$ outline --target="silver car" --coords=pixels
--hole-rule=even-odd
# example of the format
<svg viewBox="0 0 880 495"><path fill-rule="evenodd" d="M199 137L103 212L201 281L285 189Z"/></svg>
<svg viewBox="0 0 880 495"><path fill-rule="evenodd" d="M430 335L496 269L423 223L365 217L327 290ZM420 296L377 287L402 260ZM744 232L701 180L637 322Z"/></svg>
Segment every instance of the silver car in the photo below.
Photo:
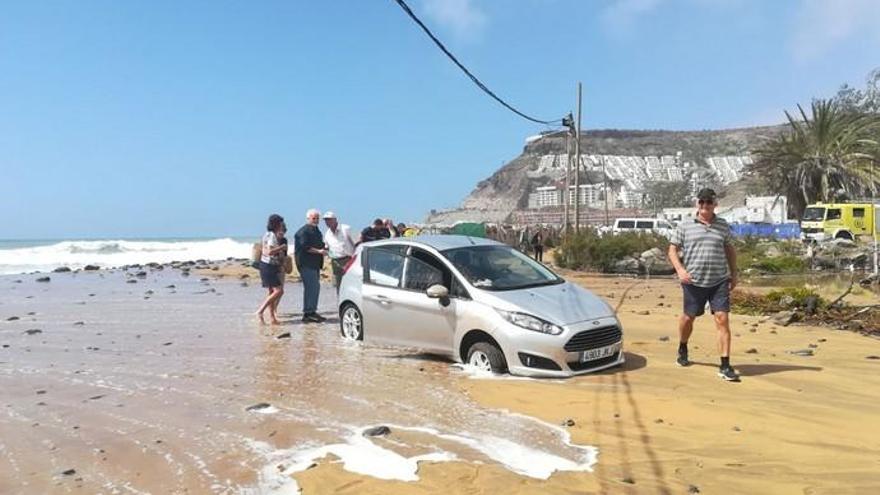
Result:
<svg viewBox="0 0 880 495"><path fill-rule="evenodd" d="M592 293L563 279L541 264L509 246L487 239L450 235L390 239L361 244L345 270L339 292L340 330L344 338L382 345L404 346L446 356L486 371L530 376L563 377L605 369L623 363L622 328L612 308Z"/></svg>

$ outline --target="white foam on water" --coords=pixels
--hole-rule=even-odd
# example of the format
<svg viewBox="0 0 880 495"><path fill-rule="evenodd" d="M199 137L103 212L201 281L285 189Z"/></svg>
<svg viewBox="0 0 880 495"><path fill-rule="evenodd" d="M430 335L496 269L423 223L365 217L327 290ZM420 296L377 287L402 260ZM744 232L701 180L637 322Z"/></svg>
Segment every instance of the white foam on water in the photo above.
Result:
<svg viewBox="0 0 880 495"><path fill-rule="evenodd" d="M88 241L64 241L49 245L0 249L0 274L13 274L37 271L46 272L64 266L74 269L80 269L89 264L105 268L109 268L135 264L158 263L166 263L174 261L223 260L229 257L238 258L250 258L251 244L227 238L209 240L163 241L94 240Z"/></svg>
<svg viewBox="0 0 880 495"><path fill-rule="evenodd" d="M345 470L355 473L382 479L405 481L418 481L418 462L447 462L462 459L452 452L439 451L412 457L405 457L391 450L378 446L362 434L368 428L362 428L348 436L345 443L317 446L303 446L286 449L274 449L267 443L254 440L249 441L251 449L263 455L268 462L260 471L259 480L260 489L268 493L278 494L299 493L299 488L292 475L314 466L319 460L331 454L339 458ZM569 433L564 429L530 417L512 413L511 414L534 421L557 432L560 438L560 442L581 452L581 458L576 460L568 459L495 436L485 436L474 437L463 434L446 434L429 427L411 427L389 424L390 429L422 433L455 443L481 453L517 474L545 480L558 471L592 472L598 456L598 448L573 444Z"/></svg>

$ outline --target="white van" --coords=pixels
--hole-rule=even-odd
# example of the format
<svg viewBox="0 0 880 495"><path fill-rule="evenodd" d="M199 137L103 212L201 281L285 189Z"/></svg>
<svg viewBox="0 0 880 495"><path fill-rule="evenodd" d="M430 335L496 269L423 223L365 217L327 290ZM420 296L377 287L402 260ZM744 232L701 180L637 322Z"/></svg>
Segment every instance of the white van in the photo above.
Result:
<svg viewBox="0 0 880 495"><path fill-rule="evenodd" d="M667 221L663 219L651 218L617 218L611 230L615 234L625 232L653 232L662 235L667 238L671 237L674 227Z"/></svg>

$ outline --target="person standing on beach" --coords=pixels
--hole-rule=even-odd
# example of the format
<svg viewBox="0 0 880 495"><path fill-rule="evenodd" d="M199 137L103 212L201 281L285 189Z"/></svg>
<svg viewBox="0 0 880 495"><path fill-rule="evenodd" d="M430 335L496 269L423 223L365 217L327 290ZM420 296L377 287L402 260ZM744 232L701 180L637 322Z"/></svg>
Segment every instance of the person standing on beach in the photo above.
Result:
<svg viewBox="0 0 880 495"><path fill-rule="evenodd" d="M320 211L311 208L306 214L306 224L301 227L294 236L295 242L294 256L303 284L303 322L313 322L320 323L326 319L317 313L317 309L320 290L320 271L323 267L324 257L327 253L321 232L318 227L320 220Z"/></svg>
<svg viewBox="0 0 880 495"><path fill-rule="evenodd" d="M324 234L324 242L327 247L328 253L331 263L335 286L338 293L344 268L354 254L355 244L350 235L350 226L343 224L339 224L336 215L331 211L327 211L323 216L327 229Z"/></svg>
<svg viewBox="0 0 880 495"><path fill-rule="evenodd" d="M543 262L543 235L539 227L531 239L531 243L534 253L534 259L539 262Z"/></svg>
<svg viewBox="0 0 880 495"><path fill-rule="evenodd" d="M376 218L371 225L362 230L358 244L391 237L388 230L384 228L384 223L382 219Z"/></svg>
<svg viewBox="0 0 880 495"><path fill-rule="evenodd" d="M274 313L277 315L277 311L280 301L283 296L283 290L286 279L285 266L288 261L286 258L288 257L288 241L285 236L287 231L286 223L283 220L280 231L280 234L276 234L276 236L279 244L285 248L279 253L280 260L278 274L280 286L282 289L282 295L275 299L273 306Z"/></svg>
<svg viewBox="0 0 880 495"><path fill-rule="evenodd" d="M281 323L277 320L276 303L283 295L283 284L279 275L282 271L282 255L287 249L287 245L279 243L279 238L283 238L284 232L284 220L280 215L271 214L267 222L267 230L262 239L262 252L259 266L262 286L270 291L256 313L261 323L265 325L264 314L265 310L269 308L272 324L277 325Z"/></svg>
<svg viewBox="0 0 880 495"><path fill-rule="evenodd" d="M698 211L695 217L684 219L674 231L668 251L669 258L680 280L684 298L684 309L679 321L680 340L677 361L680 366L689 366L687 343L693 330L694 320L705 312L707 301L713 314L718 335L718 346L721 362L718 375L726 381L739 381L739 377L729 362L731 340L729 319L730 293L736 285L736 254L731 242L732 238L729 224L715 214L717 199L714 189L705 188L698 193L697 200Z"/></svg>

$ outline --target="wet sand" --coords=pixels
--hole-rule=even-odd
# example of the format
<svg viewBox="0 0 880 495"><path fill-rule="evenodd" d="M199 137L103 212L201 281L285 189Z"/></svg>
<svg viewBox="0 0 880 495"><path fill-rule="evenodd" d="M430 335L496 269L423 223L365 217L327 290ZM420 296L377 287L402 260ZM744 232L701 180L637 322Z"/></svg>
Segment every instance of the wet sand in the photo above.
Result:
<svg viewBox="0 0 880 495"><path fill-rule="evenodd" d="M690 347L695 366L680 369L674 363L680 291L670 279L646 281L566 274L620 307L628 361L623 368L566 380L478 379L444 361L412 352L348 344L338 339L336 323L301 325L290 314L281 328L258 327L251 314L263 291L230 266L224 279L184 277L174 270L151 271L142 279L122 272L51 274L51 283L37 283L34 275L0 278L0 387L4 390L0 418L0 493L124 492L259 493L285 492L328 493L686 493L697 489L702 493L868 493L880 490L880 374L880 342L873 338L820 328L779 327L755 317L733 316L733 363L743 375L742 383L723 383L715 374L714 330L706 317L699 320ZM366 439L361 431L375 425L389 425L390 436ZM282 308L299 307L298 284L290 283ZM332 289L323 289L321 312L333 315ZM272 405L260 411L245 410L258 402ZM805 358L788 352L808 349L815 354Z"/></svg>

